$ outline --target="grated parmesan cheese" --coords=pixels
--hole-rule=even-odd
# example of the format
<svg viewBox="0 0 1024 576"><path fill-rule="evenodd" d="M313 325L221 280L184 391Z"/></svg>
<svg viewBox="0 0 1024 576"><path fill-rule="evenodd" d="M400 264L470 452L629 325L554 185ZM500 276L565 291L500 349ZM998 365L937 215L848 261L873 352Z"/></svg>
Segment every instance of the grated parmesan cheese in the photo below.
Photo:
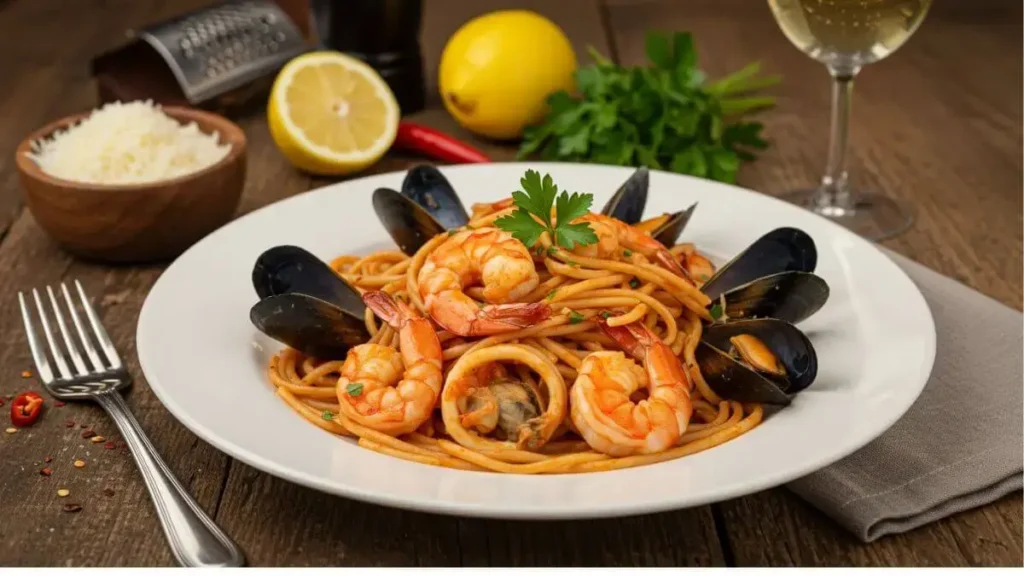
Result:
<svg viewBox="0 0 1024 576"><path fill-rule="evenodd" d="M94 111L80 123L55 133L49 138L33 143L31 157L45 173L56 178L93 184L129 184L146 183L169 179L199 171L223 159L232 148L227 144L219 144L219 135L203 133L194 122L184 126L167 115L150 101L136 101L127 103L114 102Z"/></svg>

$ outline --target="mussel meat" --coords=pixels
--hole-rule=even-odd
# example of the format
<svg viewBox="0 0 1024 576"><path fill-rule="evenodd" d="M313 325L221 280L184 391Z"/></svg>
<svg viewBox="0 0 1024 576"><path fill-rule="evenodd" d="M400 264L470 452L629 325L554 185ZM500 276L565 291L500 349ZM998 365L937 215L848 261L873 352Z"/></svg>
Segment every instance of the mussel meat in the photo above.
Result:
<svg viewBox="0 0 1024 576"><path fill-rule="evenodd" d="M250 321L263 333L280 342L308 355L324 359L342 359L350 347L366 342L370 338L364 323L365 306L358 292L346 282L325 263L303 249L293 246L278 246L263 253L257 260L252 273L253 286L260 299L250 310Z"/></svg>
<svg viewBox="0 0 1024 576"><path fill-rule="evenodd" d="M715 393L725 398L742 402L755 402L786 405L790 403L791 396L810 386L817 376L817 356L812 344L802 332L790 323L774 318L736 320L729 323L712 325L705 330L695 354L702 376Z"/></svg>

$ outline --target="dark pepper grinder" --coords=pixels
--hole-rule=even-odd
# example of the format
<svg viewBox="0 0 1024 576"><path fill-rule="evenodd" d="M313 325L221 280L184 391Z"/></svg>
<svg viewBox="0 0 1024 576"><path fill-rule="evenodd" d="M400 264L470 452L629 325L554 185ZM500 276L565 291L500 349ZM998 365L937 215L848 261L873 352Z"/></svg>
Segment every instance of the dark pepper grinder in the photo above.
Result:
<svg viewBox="0 0 1024 576"><path fill-rule="evenodd" d="M312 19L320 43L323 48L340 51L364 61L378 72L394 92L403 115L416 112L424 108L425 94L424 70L419 39L423 0L311 0Z"/></svg>

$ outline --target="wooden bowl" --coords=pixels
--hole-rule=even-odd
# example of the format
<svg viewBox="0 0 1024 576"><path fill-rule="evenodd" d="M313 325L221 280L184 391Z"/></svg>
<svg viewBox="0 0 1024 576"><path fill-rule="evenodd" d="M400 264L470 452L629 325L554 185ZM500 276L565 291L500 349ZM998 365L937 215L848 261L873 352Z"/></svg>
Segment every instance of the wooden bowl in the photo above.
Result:
<svg viewBox="0 0 1024 576"><path fill-rule="evenodd" d="M244 185L246 170L246 139L242 130L229 120L214 114L189 108L163 107L164 113L184 124L195 122L202 132L220 134L220 142L230 144L232 149L221 161L198 172L167 180L141 184L104 185L69 181L47 175L29 156L32 143L87 117L88 113L73 115L50 124L27 137L16 149L16 164L29 209L41 227L69 252L88 258L110 262L142 262L172 258L206 235L230 220L236 210Z"/></svg>

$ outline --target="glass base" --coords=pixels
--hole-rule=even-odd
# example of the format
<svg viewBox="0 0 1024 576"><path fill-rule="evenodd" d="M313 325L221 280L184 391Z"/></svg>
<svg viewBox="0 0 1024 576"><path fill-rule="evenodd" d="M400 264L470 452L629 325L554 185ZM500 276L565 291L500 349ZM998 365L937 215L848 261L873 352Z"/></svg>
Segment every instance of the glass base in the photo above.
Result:
<svg viewBox="0 0 1024 576"><path fill-rule="evenodd" d="M913 215L898 203L887 196L871 192L849 192L853 200L851 207L832 205L822 205L817 202L818 189L810 189L791 192L781 195L782 199L812 211L837 223L865 238L874 241L879 241L892 238L908 230L913 222Z"/></svg>

